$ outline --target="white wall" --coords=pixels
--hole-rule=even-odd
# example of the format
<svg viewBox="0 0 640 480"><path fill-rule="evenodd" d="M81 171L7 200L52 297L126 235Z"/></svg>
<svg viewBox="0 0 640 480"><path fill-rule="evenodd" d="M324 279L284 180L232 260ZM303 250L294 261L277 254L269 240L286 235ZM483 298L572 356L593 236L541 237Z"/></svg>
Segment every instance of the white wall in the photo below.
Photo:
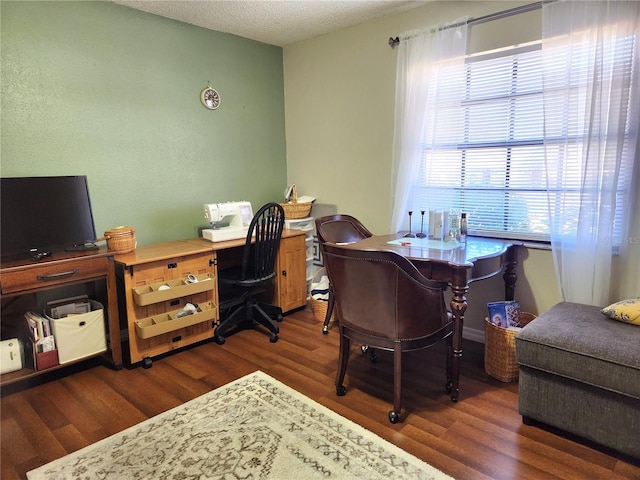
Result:
<svg viewBox="0 0 640 480"><path fill-rule="evenodd" d="M439 23L449 23L463 17L476 18L532 2L465 2L451 1L433 3L405 12L380 18L346 29L286 47L284 51L285 106L288 182L297 184L299 193L316 197L318 202L336 204L340 213L349 213L359 218L375 233L388 233L390 221L390 175L394 120L394 104L397 51L388 46L388 38L409 30L426 28ZM551 253L547 250L521 248L516 295L524 310L534 313L543 312L560 300ZM522 35L521 41L525 41L540 31L539 12L477 25L470 32L470 48L481 50L513 42L513 35ZM471 284L465 328L465 338L482 339L486 302L503 298L504 290L501 276ZM624 259L620 275L626 285L618 287L617 294L629 296L638 286L638 245L630 258L631 268Z"/></svg>

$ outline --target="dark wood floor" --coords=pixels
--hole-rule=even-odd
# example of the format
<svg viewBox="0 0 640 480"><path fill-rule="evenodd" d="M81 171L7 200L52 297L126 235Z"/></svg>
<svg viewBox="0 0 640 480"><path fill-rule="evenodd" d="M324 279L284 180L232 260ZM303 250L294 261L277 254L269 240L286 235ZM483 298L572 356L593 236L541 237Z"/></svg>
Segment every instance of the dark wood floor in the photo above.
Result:
<svg viewBox="0 0 640 480"><path fill-rule="evenodd" d="M280 341L270 344L267 336L259 331L244 331L230 337L224 346L208 343L154 360L152 368L123 369L118 371L99 365L36 386L11 393L6 388L1 401L1 476L3 480L25 477L27 471L88 445L259 369L386 439L457 479L640 479L640 468L603 451L537 427L523 425L517 411L517 383L504 384L487 377L483 369L482 346L466 341L459 403L453 404L444 392L444 348L438 347L405 355L404 411L401 423L389 424L387 413L391 407L392 364L390 355L381 351L375 364L354 348L346 383L347 396L336 397L334 383L338 346L337 330L322 336L320 325L308 309L286 317L281 326Z"/></svg>

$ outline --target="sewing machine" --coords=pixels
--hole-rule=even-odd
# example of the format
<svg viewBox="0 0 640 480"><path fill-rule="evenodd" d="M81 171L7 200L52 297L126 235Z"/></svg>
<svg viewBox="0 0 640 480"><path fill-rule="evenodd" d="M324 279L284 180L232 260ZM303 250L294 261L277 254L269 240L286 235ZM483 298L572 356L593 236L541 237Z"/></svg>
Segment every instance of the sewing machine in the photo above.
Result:
<svg viewBox="0 0 640 480"><path fill-rule="evenodd" d="M212 225L212 229L203 229L202 234L203 238L215 242L237 239L246 237L250 223L253 218L253 212L250 202L246 201L231 202L208 204L204 204L204 216Z"/></svg>

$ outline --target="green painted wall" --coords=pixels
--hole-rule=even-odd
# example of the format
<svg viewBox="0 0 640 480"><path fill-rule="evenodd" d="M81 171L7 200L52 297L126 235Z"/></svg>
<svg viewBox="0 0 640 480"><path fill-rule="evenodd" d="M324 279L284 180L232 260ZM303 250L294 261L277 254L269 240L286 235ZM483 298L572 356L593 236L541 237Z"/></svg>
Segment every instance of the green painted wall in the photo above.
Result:
<svg viewBox="0 0 640 480"><path fill-rule="evenodd" d="M251 201L255 209L267 201L280 200L286 184L286 161L282 49L231 35L215 32L106 2L17 2L1 1L1 119L0 170L1 176L88 175L98 237L106 230L121 225L134 225L139 245L196 236L204 223L202 203L244 199ZM213 112L200 105L200 92L209 83L221 94L221 106Z"/></svg>

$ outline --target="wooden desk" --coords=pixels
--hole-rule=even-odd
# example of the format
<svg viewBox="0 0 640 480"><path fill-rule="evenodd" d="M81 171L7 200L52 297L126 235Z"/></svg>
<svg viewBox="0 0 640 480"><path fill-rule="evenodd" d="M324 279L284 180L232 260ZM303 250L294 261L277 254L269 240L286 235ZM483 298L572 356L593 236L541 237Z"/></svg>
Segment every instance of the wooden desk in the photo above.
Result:
<svg viewBox="0 0 640 480"><path fill-rule="evenodd" d="M523 244L517 241L468 237L466 244L461 244L414 238L404 238L399 234L374 236L346 246L360 249L391 250L410 260L426 278L447 282L453 293L450 305L454 321L453 346L454 350L452 400L457 402L459 387L458 383L462 351L462 333L467 302L466 296L471 282L491 277L502 272L505 285L505 300L513 300L516 280L517 247ZM402 245L408 241L409 245Z"/></svg>
<svg viewBox="0 0 640 480"><path fill-rule="evenodd" d="M117 303L115 278L113 274L113 256L105 246L96 251L78 252L57 252L41 261L21 260L3 262L0 268L0 309L3 338L19 337L25 344L25 367L19 371L3 374L0 378L0 385L6 385L38 376L96 356L89 355L79 360L52 367L45 370L36 370L33 357L33 348L29 340L25 324L24 313L30 311L41 313L44 299L49 300L83 294L101 302L104 308L105 326L108 342L108 351L101 355L116 368L122 368L122 358Z"/></svg>
<svg viewBox="0 0 640 480"><path fill-rule="evenodd" d="M114 256L114 265L119 298L120 316L127 323L120 326L126 330L128 340L127 359L130 364L141 362L146 368L151 366L153 357L212 338L219 319L219 301L217 279L219 269L239 264L246 239L217 242L196 238L142 246L131 252ZM306 248L304 231L284 229L276 261L277 275L274 282L273 303L286 312L306 306ZM189 316L177 317L178 312L186 303L199 304L199 311ZM189 275L197 276L198 282L185 285L184 279ZM170 287L160 291L160 287Z"/></svg>

